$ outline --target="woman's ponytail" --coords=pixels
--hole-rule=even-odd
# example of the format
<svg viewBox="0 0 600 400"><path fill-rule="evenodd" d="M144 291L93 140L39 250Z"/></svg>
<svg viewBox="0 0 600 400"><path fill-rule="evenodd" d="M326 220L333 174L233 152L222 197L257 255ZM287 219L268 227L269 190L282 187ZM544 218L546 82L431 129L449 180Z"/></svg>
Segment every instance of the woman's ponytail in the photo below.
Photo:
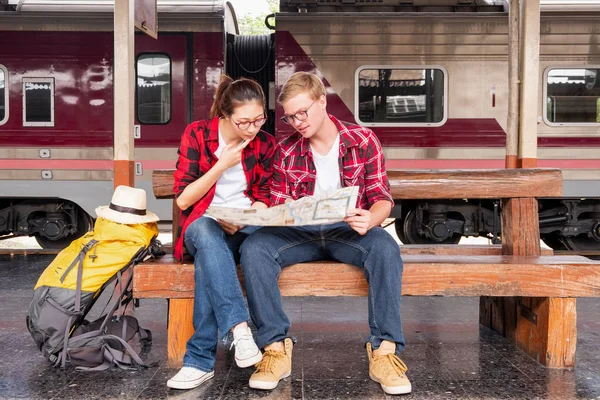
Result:
<svg viewBox="0 0 600 400"><path fill-rule="evenodd" d="M233 82L232 78L225 74L222 74L220 80L215 96L214 100L209 113L209 117L211 118L224 116L223 111L221 105L223 99L224 93L230 86Z"/></svg>

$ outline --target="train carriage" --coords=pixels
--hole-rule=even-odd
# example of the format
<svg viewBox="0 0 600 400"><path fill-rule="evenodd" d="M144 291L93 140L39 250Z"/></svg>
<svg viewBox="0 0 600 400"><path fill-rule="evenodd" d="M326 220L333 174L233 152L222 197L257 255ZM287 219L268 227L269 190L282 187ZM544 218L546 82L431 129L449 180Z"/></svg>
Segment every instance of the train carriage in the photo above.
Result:
<svg viewBox="0 0 600 400"><path fill-rule="evenodd" d="M110 200L113 189L113 28L112 1L74 1L70 7L60 6L59 2L38 1L10 2L0 14L0 111L0 236L34 235L42 247L63 247L90 228L95 207ZM236 22L231 10L219 1L181 1L158 2L160 33L157 40L141 33L135 36L136 83L136 116L135 163L136 185L151 193L151 173L154 168L173 168L181 133L190 121L207 115L219 77L224 68L226 30L236 33ZM149 209L157 210L162 219L171 219L170 203L149 197Z"/></svg>
<svg viewBox="0 0 600 400"><path fill-rule="evenodd" d="M136 119L142 137L135 140L136 185L150 191L150 174L153 169L173 167L179 138L187 122L206 116L221 72L258 79L269 99L269 131L279 139L291 133L290 127L280 122L281 108L275 107L275 97L287 77L297 71L316 72L328 87L328 111L342 119L371 127L382 142L389 169L470 168L500 168L504 166L508 100L508 18L506 2L440 0L401 2L396 0L366 1L315 1L282 0L273 34L250 37L237 35L233 7L220 1L159 1L159 40L136 34ZM25 2L21 10L11 0L0 15L0 88L5 81L5 109L0 108L0 235L34 234L44 247L61 246L88 227L95 206L106 203L112 191L112 21L109 1L77 2L79 8L58 11L40 0ZM545 241L555 249L592 250L600 249L600 69L600 7L572 9L554 4L542 7L539 88L538 166L563 169L565 199L540 199L541 232ZM462 236L494 236L494 201L437 202L409 201L394 209L397 233L404 243L456 243ZM154 200L149 206L165 220L170 219L170 202Z"/></svg>
<svg viewBox="0 0 600 400"><path fill-rule="evenodd" d="M277 15L276 48L276 87L280 87L290 74L298 70L317 72L329 86L328 102L331 112L347 120L369 126L378 136L383 146L389 169L500 168L504 167L508 105L508 22L506 6L493 2L417 1L401 4L397 1L308 3L291 0L283 2L282 13ZM540 200L541 233L546 242L556 249L595 250L600 249L600 210L597 199L600 195L600 75L600 34L598 22L600 7L578 8L555 4L551 7L542 6L540 60L538 146L538 166L563 169L565 198L561 201ZM462 236L494 234L493 202L435 202L422 200L407 202L396 213L396 232L404 243L457 243ZM285 135L290 128L280 122L276 133Z"/></svg>

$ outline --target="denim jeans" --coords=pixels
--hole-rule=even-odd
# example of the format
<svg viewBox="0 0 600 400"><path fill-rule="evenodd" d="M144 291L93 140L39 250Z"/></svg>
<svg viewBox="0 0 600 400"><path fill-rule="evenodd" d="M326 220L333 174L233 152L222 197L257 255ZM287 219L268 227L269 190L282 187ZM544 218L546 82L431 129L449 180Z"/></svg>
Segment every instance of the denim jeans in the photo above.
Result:
<svg viewBox="0 0 600 400"><path fill-rule="evenodd" d="M403 350L405 345L400 313L401 291L403 265L398 244L394 240L383 228L375 227L362 236L356 232L345 222L335 224L298 227L265 227L249 236L241 246L241 262L251 318L258 329L256 340L259 347L285 339L288 335L290 322L283 309L281 296L277 282L282 268L297 263L325 260L334 260L354 265L362 269L369 285L368 300L368 318L370 329L370 335L367 339L376 350L383 340L395 342L397 355Z"/></svg>
<svg viewBox="0 0 600 400"><path fill-rule="evenodd" d="M207 372L213 369L216 356L216 352L220 330L221 337L225 337L234 326L249 319L236 269L239 258L239 247L247 236L259 228L247 226L233 235L227 235L213 218L202 217L191 223L186 230L184 237L184 242L188 251L194 258L194 272L195 285L193 319L194 333L187 343L183 365Z"/></svg>

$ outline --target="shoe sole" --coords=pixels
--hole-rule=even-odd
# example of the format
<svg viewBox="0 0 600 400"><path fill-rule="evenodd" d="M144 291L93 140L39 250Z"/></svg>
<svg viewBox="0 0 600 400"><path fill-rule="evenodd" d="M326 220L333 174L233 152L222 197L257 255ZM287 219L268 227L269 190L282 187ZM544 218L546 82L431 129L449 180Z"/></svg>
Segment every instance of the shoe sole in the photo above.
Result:
<svg viewBox="0 0 600 400"><path fill-rule="evenodd" d="M262 390L270 390L275 389L280 381L281 380L286 378L290 376L291 375L291 371L289 371L283 375L279 378L279 380L271 382L269 381L256 381L250 380L249 383L250 388Z"/></svg>
<svg viewBox="0 0 600 400"><path fill-rule="evenodd" d="M369 374L371 379L376 382L379 383L385 393L388 394L394 395L401 394L407 394L411 393L412 389L412 384L411 386L410 382L408 386L395 386L391 387L383 385L378 379L371 374Z"/></svg>
<svg viewBox="0 0 600 400"><path fill-rule="evenodd" d="M167 385L169 388L183 390L192 389L197 387L201 385L205 382L214 377L214 370L202 376L203 377L199 379L191 381L174 381L168 380Z"/></svg>
<svg viewBox="0 0 600 400"><path fill-rule="evenodd" d="M237 366L241 368L246 368L254 365L262 360L262 353L259 351L257 354L247 359L239 360L241 359L235 358L235 359Z"/></svg>

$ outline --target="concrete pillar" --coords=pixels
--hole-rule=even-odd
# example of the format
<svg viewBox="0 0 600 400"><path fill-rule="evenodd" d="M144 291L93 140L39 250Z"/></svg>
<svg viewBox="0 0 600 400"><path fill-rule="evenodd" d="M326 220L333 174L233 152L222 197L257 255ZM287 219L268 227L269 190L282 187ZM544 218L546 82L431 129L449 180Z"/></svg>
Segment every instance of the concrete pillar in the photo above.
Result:
<svg viewBox="0 0 600 400"><path fill-rule="evenodd" d="M121 185L134 186L134 139L133 135L134 123L134 86L135 82L134 49L134 1L126 0L115 0L114 17L114 67L113 71L114 77L114 187Z"/></svg>
<svg viewBox="0 0 600 400"><path fill-rule="evenodd" d="M521 70L520 110L519 131L519 148L518 155L520 167L527 168L537 167L537 136L539 89L539 58L540 36L540 0L528 0L522 2L522 20L523 24L522 45Z"/></svg>
<svg viewBox="0 0 600 400"><path fill-rule="evenodd" d="M520 7L520 0L510 0L509 11L508 75L508 113L506 143L506 157L505 168L517 168L517 159L519 143L519 69L520 61L519 55Z"/></svg>

